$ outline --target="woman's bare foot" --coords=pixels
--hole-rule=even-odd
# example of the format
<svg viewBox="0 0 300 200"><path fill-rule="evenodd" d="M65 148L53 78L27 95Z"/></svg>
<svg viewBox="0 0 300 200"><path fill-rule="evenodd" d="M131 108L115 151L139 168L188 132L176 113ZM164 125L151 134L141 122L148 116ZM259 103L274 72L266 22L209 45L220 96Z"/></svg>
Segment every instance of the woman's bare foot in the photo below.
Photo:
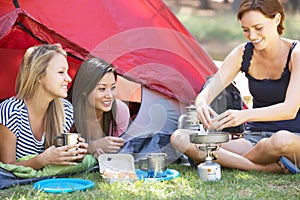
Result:
<svg viewBox="0 0 300 200"><path fill-rule="evenodd" d="M278 167L279 165L280 171L278 172L285 174L290 174L290 171L283 165L281 161L277 161L276 163Z"/></svg>

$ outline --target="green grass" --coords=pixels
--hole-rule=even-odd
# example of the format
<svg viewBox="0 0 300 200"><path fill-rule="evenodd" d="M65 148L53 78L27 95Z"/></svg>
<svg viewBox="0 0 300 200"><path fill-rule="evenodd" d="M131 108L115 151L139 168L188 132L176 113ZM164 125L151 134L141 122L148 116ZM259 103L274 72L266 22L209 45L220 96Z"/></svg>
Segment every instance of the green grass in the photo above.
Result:
<svg viewBox="0 0 300 200"><path fill-rule="evenodd" d="M225 42L229 42L233 40L244 40L241 29L237 20L236 19L234 14L230 12L225 15L223 12L218 12L213 16L207 16L191 15L187 18L181 20L185 26L199 41L216 40ZM178 15L179 19L183 18L183 16Z"/></svg>
<svg viewBox="0 0 300 200"><path fill-rule="evenodd" d="M62 200L67 199L112 199L116 200L121 199L190 199L231 199L279 199L300 200L300 174L294 175L287 175L267 173L263 173L252 171L247 172L229 169L222 169L222 177L221 181L211 182L204 182L198 179L197 171L190 167L174 164L167 167L178 170L181 173L179 177L173 180L158 182L138 181L134 183L115 183L111 185L105 182L101 177L99 172L77 175L71 177L87 179L94 181L95 185L94 187L85 191L79 191L71 193L56 194L46 193L33 189L33 184L13 187L0 191L0 199L58 199Z"/></svg>

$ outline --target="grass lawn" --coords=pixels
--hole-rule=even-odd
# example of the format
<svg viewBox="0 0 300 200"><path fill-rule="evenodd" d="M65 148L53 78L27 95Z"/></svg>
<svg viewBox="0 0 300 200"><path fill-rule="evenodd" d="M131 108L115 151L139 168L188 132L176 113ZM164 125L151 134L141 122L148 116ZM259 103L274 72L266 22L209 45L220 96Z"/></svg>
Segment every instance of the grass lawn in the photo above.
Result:
<svg viewBox="0 0 300 200"><path fill-rule="evenodd" d="M279 199L300 200L300 174L294 175L289 175L266 173L262 173L253 171L247 172L229 169L222 169L222 180L215 182L204 182L198 179L197 171L188 166L178 165L174 164L167 167L180 171L180 177L168 181L156 182L142 181L138 181L134 183L115 183L111 185L103 181L99 172L71 176L74 178L81 178L94 181L95 185L94 187L85 191L79 191L71 193L56 194L46 193L33 189L33 184L13 187L0 191L0 199L7 199L70 199L74 200L79 199L131 199L273 199Z"/></svg>

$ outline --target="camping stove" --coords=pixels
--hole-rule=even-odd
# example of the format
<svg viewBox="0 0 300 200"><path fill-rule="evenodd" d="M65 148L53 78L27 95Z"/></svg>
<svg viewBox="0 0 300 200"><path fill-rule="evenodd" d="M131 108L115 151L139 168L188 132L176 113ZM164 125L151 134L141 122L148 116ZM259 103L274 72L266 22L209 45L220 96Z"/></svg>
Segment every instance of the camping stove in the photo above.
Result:
<svg viewBox="0 0 300 200"><path fill-rule="evenodd" d="M214 132L212 133L208 132L205 134L194 134L190 135L190 139L192 143L201 144L199 148L201 150L206 152L206 157L204 162L198 165L198 178L204 181L217 181L221 179L221 167L218 163L212 162L215 158L212 152L218 150L221 144L221 143L228 142L229 140L229 134L221 132Z"/></svg>

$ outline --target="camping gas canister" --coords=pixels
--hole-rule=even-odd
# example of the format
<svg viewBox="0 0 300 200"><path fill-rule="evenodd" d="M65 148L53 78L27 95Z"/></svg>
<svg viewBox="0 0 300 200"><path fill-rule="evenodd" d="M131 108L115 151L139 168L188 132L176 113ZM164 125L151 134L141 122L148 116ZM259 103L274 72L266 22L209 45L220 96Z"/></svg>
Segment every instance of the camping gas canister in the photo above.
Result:
<svg viewBox="0 0 300 200"><path fill-rule="evenodd" d="M206 157L206 161L205 162L198 165L198 176L200 180L207 181L217 181L221 179L221 168L219 164L212 161L214 159L211 157Z"/></svg>

